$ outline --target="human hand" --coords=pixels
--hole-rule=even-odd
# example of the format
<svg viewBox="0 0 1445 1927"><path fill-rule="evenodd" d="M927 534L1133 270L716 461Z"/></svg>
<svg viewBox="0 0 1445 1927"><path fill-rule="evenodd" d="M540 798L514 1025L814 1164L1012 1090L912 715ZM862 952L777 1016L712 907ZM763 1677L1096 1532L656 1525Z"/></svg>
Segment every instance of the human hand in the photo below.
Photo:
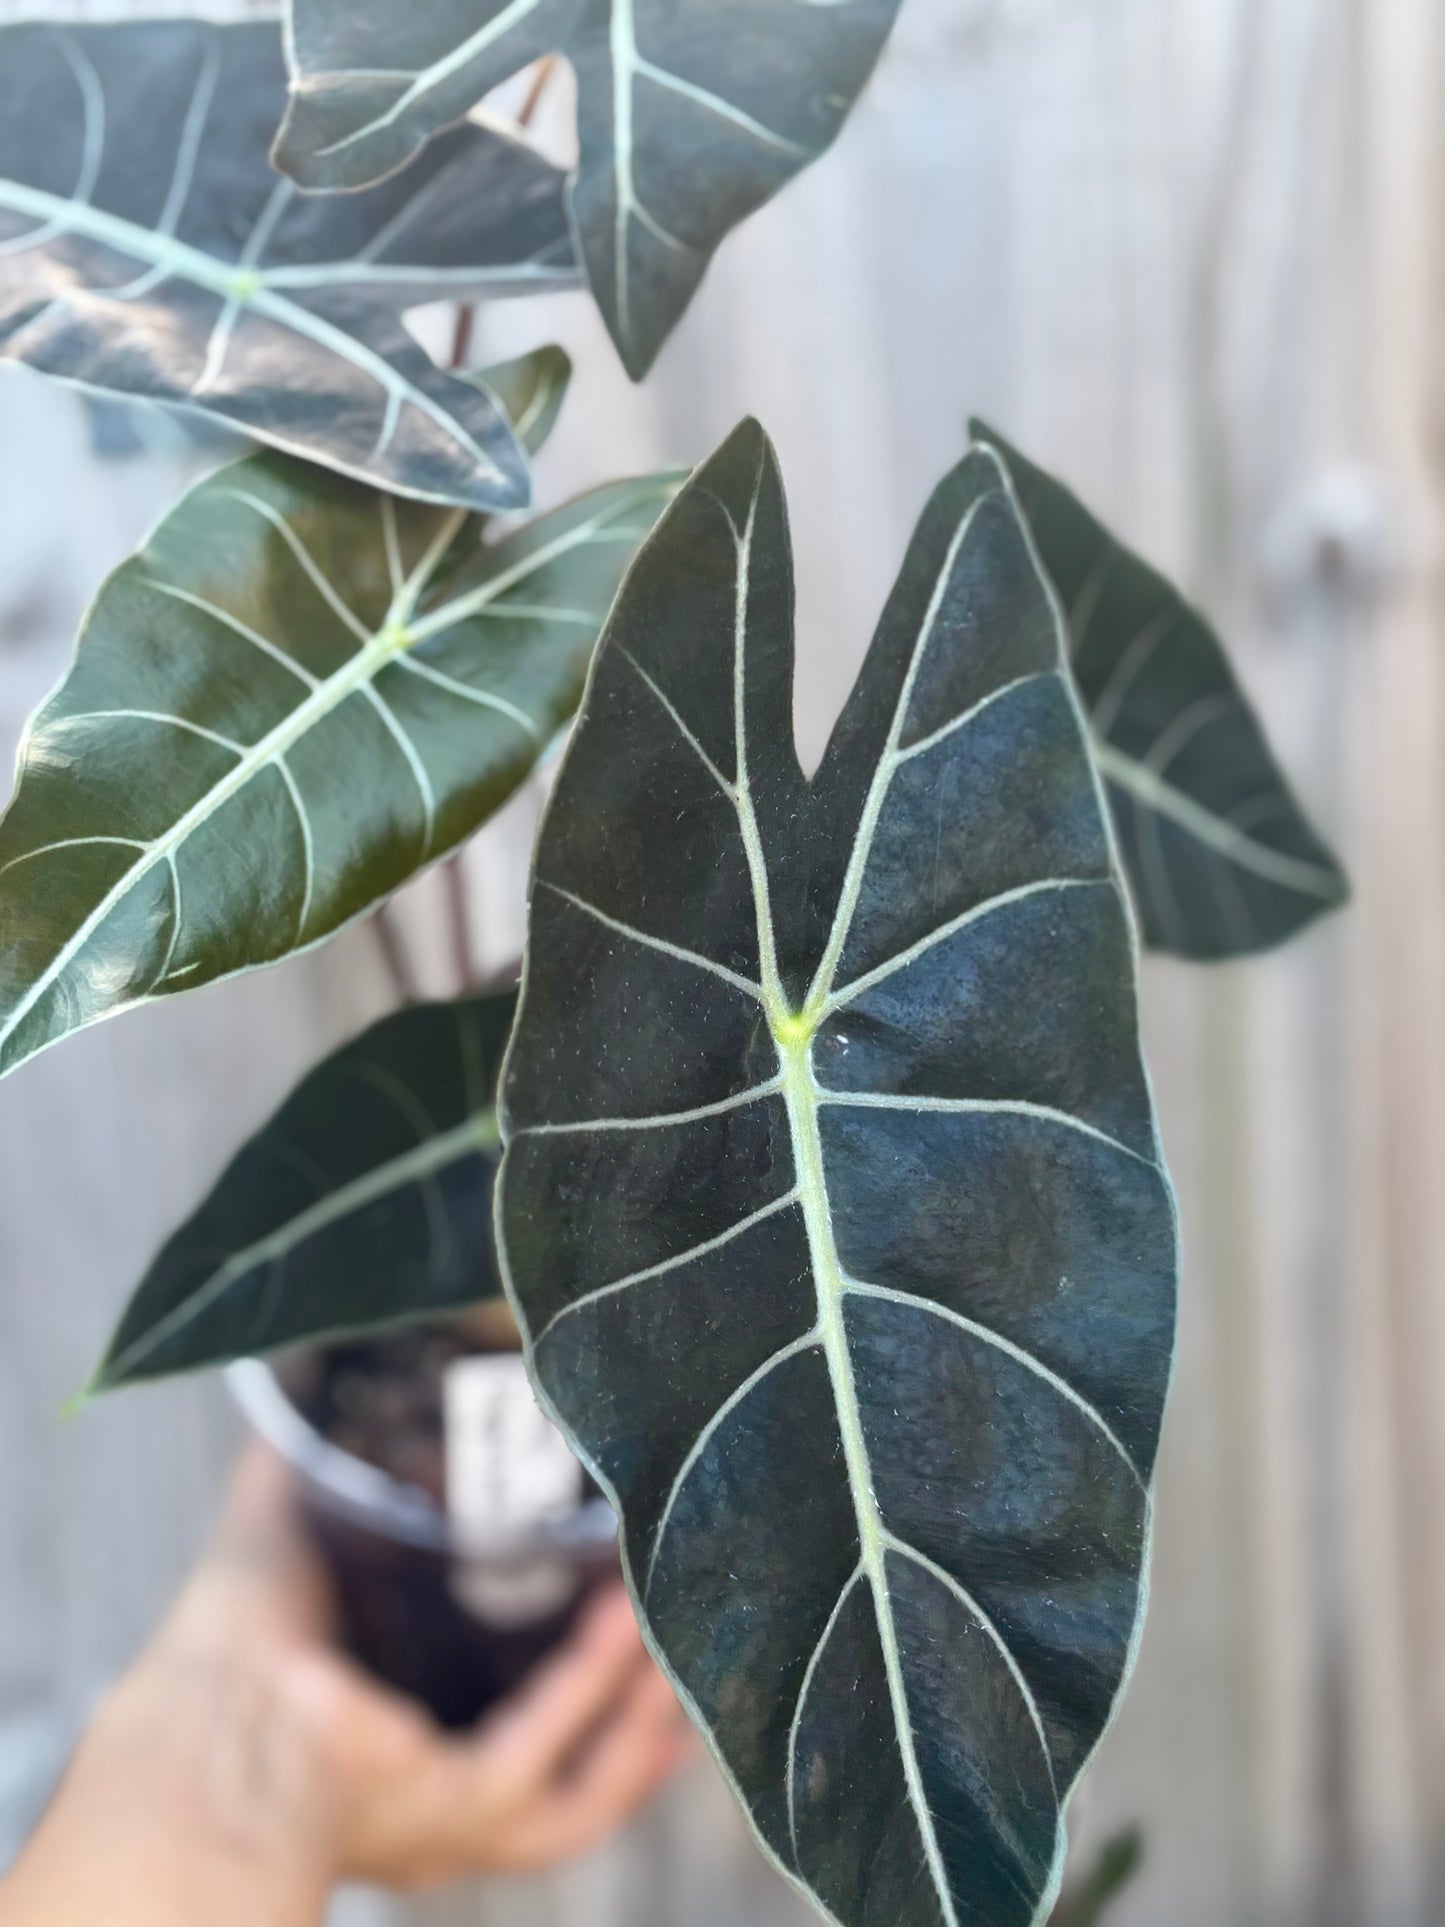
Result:
<svg viewBox="0 0 1445 1927"><path fill-rule="evenodd" d="M570 1639L470 1736L444 1736L422 1710L365 1676L325 1642L329 1623L323 1575L292 1517L288 1473L259 1447L242 1464L218 1537L152 1646L104 1704L45 1823L0 1896L0 1927L67 1927L71 1919L192 1923L202 1894L208 1923L263 1919L282 1927L318 1922L333 1884L354 1879L412 1891L475 1874L537 1869L585 1851L621 1826L691 1751L692 1740L672 1693L645 1653L621 1584L592 1599Z"/></svg>
<svg viewBox="0 0 1445 1927"><path fill-rule="evenodd" d="M272 1455L258 1450L241 1469L221 1535L176 1614L172 1633L271 1679L275 1718L293 1721L313 1752L328 1796L332 1858L338 1877L408 1890L444 1884L469 1875L537 1870L586 1851L621 1827L691 1751L692 1734L670 1689L646 1653L620 1579L591 1598L568 1639L468 1736L444 1735L423 1709L372 1679L325 1642L329 1624L323 1577L290 1512L287 1472ZM247 1629L229 1622L245 1599Z"/></svg>

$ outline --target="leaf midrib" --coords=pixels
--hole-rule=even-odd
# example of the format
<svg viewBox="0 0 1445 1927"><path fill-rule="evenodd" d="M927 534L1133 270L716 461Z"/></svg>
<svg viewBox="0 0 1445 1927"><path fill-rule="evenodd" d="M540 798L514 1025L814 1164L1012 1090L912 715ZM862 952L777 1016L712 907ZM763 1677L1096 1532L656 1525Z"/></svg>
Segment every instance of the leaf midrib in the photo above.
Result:
<svg viewBox="0 0 1445 1927"><path fill-rule="evenodd" d="M21 998L0 1032L0 1046L8 1040L116 906L158 863L169 862L192 834L267 767L279 764L290 748L350 696L356 693L399 648L383 630L361 649L341 669L306 696L286 718L256 744L250 746L232 770L210 788L170 828L146 846L145 854L125 871Z"/></svg>
<svg viewBox="0 0 1445 1927"><path fill-rule="evenodd" d="M775 1047L816 1294L816 1327L828 1371L860 1546L860 1562L869 1582L904 1778L945 1927L958 1927L956 1910L917 1755L886 1566L889 1537L878 1507L843 1312L847 1284L834 1237L818 1113L820 1091L812 1062L815 1037L852 916L859 883L851 863L832 931L803 1011L794 1012L783 988L777 960L766 861L751 793L746 726L746 646L752 542L763 478L761 459L747 522L741 535L733 528L737 554L733 643L733 717L737 776L733 797L750 876L758 933L764 1010ZM961 530L950 548L897 703L886 751L875 772L857 836L870 844L916 674L926 648L952 561L964 537Z"/></svg>
<svg viewBox="0 0 1445 1927"><path fill-rule="evenodd" d="M834 1238L818 1118L818 1100L812 1058L812 1039L791 1043L776 1040L782 1065L782 1085L816 1290L817 1326L831 1383L859 1540L861 1564L870 1584L904 1777L946 1927L957 1927L955 1909L918 1760L886 1568L889 1539L878 1508L843 1312L846 1284Z"/></svg>

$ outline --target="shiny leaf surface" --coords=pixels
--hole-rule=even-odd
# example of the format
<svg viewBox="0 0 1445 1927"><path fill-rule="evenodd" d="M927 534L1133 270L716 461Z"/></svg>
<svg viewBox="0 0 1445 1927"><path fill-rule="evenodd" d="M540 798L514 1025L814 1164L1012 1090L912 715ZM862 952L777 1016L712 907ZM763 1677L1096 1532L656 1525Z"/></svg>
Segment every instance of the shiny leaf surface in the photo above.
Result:
<svg viewBox="0 0 1445 1927"><path fill-rule="evenodd" d="M1161 575L1115 540L1070 492L1013 450L982 423L974 423L975 435L1000 449L1008 463L1040 553L1068 615L1072 667L1090 722L1143 932L1151 946L1199 960L1223 959L1273 948L1348 899L1348 885L1338 863L1311 827L1282 772L1215 631Z"/></svg>
<svg viewBox="0 0 1445 1927"><path fill-rule="evenodd" d="M0 824L0 1072L80 1027L128 1007L286 957L327 937L467 836L513 793L577 703L601 622L636 546L676 487L676 477L654 477L599 488L489 547L479 543L479 518L389 496L279 455L236 464L195 487L99 593L64 682L33 719L22 745L16 796Z"/></svg>
<svg viewBox="0 0 1445 1927"><path fill-rule="evenodd" d="M352 188L374 182L405 166L436 131L454 124L483 95L544 53L564 52L577 74L580 161L571 192L575 225L592 288L625 364L635 378L646 372L725 236L831 145L889 35L901 0L655 0L445 0L424 6L398 6L394 0L293 0L291 19L292 102L277 147L277 164L306 188Z"/></svg>
<svg viewBox="0 0 1445 1927"><path fill-rule="evenodd" d="M511 991L404 1010L384 1019L317 1066L233 1161L193 1217L172 1236L153 1262L117 1328L91 1389L100 1390L310 1341L436 1315L498 1292L491 1231L491 1187L497 1141L495 1081L517 1001Z"/></svg>
<svg viewBox="0 0 1445 1927"><path fill-rule="evenodd" d="M1024 1927L1047 1916L1062 1865L1064 1802L1111 1717L1134 1651L1175 1299L1175 1218L1139 1052L1131 928L1056 616L996 455L978 450L941 487L925 515L859 680L815 778L801 776L792 734L792 572L782 487L766 439L747 423L683 492L642 552L613 610L537 849L522 1002L504 1079L498 1217L504 1275L526 1329L534 1381L619 1505L631 1580L647 1629L773 1856L843 1927Z"/></svg>
<svg viewBox="0 0 1445 1927"><path fill-rule="evenodd" d="M576 280L561 174L524 145L490 129L460 128L435 145L407 178L357 196L306 198L271 170L267 152L286 98L279 25L264 21L225 26L178 19L103 25L20 24L0 28L0 353L72 382L207 413L262 441L411 496L487 508L517 507L528 499L527 468L502 412L486 390L443 374L403 327L401 310L430 300L525 292Z"/></svg>

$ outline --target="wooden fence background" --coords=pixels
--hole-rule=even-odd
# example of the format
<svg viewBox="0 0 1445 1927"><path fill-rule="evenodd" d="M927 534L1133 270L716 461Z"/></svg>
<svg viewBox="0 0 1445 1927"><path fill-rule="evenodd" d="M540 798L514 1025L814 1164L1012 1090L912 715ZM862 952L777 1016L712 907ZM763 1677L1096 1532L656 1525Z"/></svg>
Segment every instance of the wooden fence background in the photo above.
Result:
<svg viewBox="0 0 1445 1927"><path fill-rule="evenodd" d="M979 409L1067 478L1222 618L1288 767L1354 874L1354 908L1279 958L1211 972L1147 963L1147 1031L1188 1240L1180 1360L1162 1471L1152 1616L1131 1698L1075 1808L1084 1847L1125 1821L1144 1826L1149 1864L1117 1918L1126 1927L1432 1927L1445 1918L1445 652L1441 580L1445 23L1438 0L907 0L894 48L836 152L731 244L651 382L630 392L580 298L490 311L480 346L498 354L556 335L584 370L541 479L546 496L630 468L703 454L748 410L779 442L793 500L802 605L801 740L814 755L855 668L918 507ZM130 1395L70 1423L57 1417L154 1242L311 1059L385 1007L388 984L364 929L313 958L91 1031L0 1087L0 1852L22 1835L92 1699L133 1651L190 1557L234 1442L235 1422L211 1382ZM177 488L173 463L97 463L75 399L9 372L0 377L0 736L9 741L59 669L85 599ZM399 1910L358 1895L344 1918L448 1927L782 1927L803 1917L748 1848L718 1787L700 1770L622 1842L565 1874ZM477 944L499 963L517 946L532 794L484 837L470 860ZM406 928L429 987L449 987L440 896L426 882L405 903ZM552 93L541 134L565 139L566 82Z"/></svg>

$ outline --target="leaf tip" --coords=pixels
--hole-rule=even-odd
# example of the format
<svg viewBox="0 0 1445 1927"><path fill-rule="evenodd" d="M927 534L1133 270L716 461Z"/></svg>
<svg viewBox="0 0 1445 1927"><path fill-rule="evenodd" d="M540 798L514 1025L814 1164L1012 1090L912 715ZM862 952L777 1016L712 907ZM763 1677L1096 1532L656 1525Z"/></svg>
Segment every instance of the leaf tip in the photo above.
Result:
<svg viewBox="0 0 1445 1927"><path fill-rule="evenodd" d="M723 468L738 459L754 471L761 461L768 460L777 465L776 451L769 435L757 417L748 415L741 420L704 466L711 468L716 464Z"/></svg>
<svg viewBox="0 0 1445 1927"><path fill-rule="evenodd" d="M969 418L970 453L985 454L995 459L1001 468L1017 483L1019 473L1016 452L1004 436L991 423L976 415Z"/></svg>
<svg viewBox="0 0 1445 1927"><path fill-rule="evenodd" d="M85 1384L64 1400L59 1409L58 1416L62 1422L69 1422L83 1415L107 1388L103 1365Z"/></svg>
<svg viewBox="0 0 1445 1927"><path fill-rule="evenodd" d="M640 385L650 373L666 337L640 339L630 330L624 329L609 312L605 318L620 360L629 380L635 385Z"/></svg>

